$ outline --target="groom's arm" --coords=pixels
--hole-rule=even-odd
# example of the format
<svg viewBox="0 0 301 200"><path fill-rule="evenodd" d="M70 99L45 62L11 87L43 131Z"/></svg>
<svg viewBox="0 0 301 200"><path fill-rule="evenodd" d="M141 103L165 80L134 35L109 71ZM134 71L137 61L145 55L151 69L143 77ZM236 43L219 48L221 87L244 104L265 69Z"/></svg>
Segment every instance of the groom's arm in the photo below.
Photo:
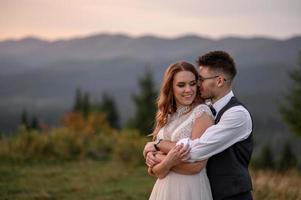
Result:
<svg viewBox="0 0 301 200"><path fill-rule="evenodd" d="M191 138L194 139L198 138L204 133L207 128L213 125L213 119L209 115L204 113L203 115L195 119L193 126L192 134ZM176 142L172 142L167 140L161 140L161 141L157 146L160 151L166 154L176 145ZM151 141L153 142L148 142L145 146L143 153L143 154L146 159L146 155L150 152L156 152L157 150L155 147L155 141Z"/></svg>
<svg viewBox="0 0 301 200"><path fill-rule="evenodd" d="M192 132L191 139L196 139L201 137L202 135L206 130L207 129L214 124L213 119L212 117L206 114L204 114L200 117L195 119ZM206 166L207 160L201 160L203 161L199 161L191 163L183 162L173 167L172 170L178 173L188 175L198 173Z"/></svg>
<svg viewBox="0 0 301 200"><path fill-rule="evenodd" d="M188 143L191 149L189 155L190 159L188 160L192 162L207 159L212 156L221 152L236 143L243 140L248 138L248 137L252 131L252 123L250 115L248 111L242 107L236 106L228 110L223 114L222 118L219 123L208 128L205 132L201 137L194 140L187 138L180 140L177 144L183 143L184 145Z"/></svg>
<svg viewBox="0 0 301 200"><path fill-rule="evenodd" d="M181 174L194 174L199 172L206 166L207 160L203 160L205 161L201 161L192 163L183 162L179 164L173 166L169 166L168 170L171 170ZM191 135L191 138L194 139L201 137L205 130L212 125L213 125L213 121L212 117L206 114L203 114L203 115L199 117L194 120L193 127ZM161 148L166 148L171 147L168 145L172 145L174 146L176 144L166 141L163 143L160 142L158 146L163 153L165 149L162 150ZM152 167L156 165L158 163L154 163L152 158L148 154L146 159L146 163L150 166ZM165 155L161 155L160 160L164 160ZM159 166L164 166L164 164L160 163ZM159 146L160 144L162 145L163 146ZM149 164L153 164L154 165L149 165Z"/></svg>

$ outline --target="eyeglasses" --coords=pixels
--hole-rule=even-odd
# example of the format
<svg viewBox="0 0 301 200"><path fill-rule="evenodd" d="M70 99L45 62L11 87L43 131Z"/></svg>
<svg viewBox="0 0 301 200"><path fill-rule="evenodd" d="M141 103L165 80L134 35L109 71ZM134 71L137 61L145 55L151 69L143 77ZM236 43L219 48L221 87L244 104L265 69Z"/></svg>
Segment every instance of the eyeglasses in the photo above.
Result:
<svg viewBox="0 0 301 200"><path fill-rule="evenodd" d="M219 77L218 75L209 77L203 77L199 75L199 80L202 81L210 79L213 79Z"/></svg>
<svg viewBox="0 0 301 200"><path fill-rule="evenodd" d="M204 81L209 79L213 79L219 77L219 75L208 77L203 77L199 75L199 77L198 75L199 81ZM224 81L228 81L224 78L223 77Z"/></svg>

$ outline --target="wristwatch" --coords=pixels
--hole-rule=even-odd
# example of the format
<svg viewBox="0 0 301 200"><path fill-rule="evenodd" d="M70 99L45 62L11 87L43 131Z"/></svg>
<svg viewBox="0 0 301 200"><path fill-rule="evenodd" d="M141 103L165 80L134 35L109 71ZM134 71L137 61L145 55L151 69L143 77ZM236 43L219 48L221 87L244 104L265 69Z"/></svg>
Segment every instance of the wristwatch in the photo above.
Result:
<svg viewBox="0 0 301 200"><path fill-rule="evenodd" d="M160 139L158 140L154 143L154 147L158 152L159 150L159 146L158 148L159 143L164 139Z"/></svg>

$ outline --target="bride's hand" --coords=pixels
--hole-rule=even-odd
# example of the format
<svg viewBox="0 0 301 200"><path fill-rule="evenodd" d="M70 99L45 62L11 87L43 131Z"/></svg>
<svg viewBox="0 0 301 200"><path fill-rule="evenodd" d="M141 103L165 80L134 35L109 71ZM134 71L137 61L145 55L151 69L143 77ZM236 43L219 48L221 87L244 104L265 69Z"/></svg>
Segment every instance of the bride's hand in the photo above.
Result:
<svg viewBox="0 0 301 200"><path fill-rule="evenodd" d="M161 162L165 159L166 155L166 154L160 151L157 151L155 155L155 157L159 160L161 160L158 162Z"/></svg>
<svg viewBox="0 0 301 200"><path fill-rule="evenodd" d="M190 150L189 145L185 145L181 144L172 148L166 156L164 160L164 161L170 168L182 162L183 159L188 156L188 154Z"/></svg>
<svg viewBox="0 0 301 200"><path fill-rule="evenodd" d="M148 152L146 155L146 159L145 157L146 162L145 162L148 167L152 167L161 162L161 161L160 159L156 157L156 152Z"/></svg>

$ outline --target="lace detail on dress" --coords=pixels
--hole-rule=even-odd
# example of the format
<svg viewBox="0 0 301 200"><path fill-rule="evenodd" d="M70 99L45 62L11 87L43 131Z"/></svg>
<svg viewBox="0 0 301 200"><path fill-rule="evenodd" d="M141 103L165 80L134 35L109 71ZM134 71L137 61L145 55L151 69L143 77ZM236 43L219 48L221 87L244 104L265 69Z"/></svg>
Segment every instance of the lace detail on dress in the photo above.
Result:
<svg viewBox="0 0 301 200"><path fill-rule="evenodd" d="M171 141L175 141L174 142L178 141L183 138L187 138L189 137L190 139L192 132L193 123L190 119L188 122L188 123L183 126L176 131L172 136Z"/></svg>
<svg viewBox="0 0 301 200"><path fill-rule="evenodd" d="M204 104L200 104L194 108L190 111L189 112L189 107L182 107L178 109L176 113L171 114L169 117L168 123L162 128L161 129L158 134L158 138L161 138L165 140L169 140L175 142L183 138L191 137L194 120L202 115L204 112L208 114L213 117L213 116L208 106Z"/></svg>
<svg viewBox="0 0 301 200"><path fill-rule="evenodd" d="M182 115L187 114L190 108L189 106L183 106L179 108L178 108L176 112L177 113L177 117L180 117Z"/></svg>
<svg viewBox="0 0 301 200"><path fill-rule="evenodd" d="M199 105L193 109L193 123L195 120L196 119L200 117L205 113L212 117L213 119L214 117L211 110L210 109L208 105L204 104L201 104Z"/></svg>

